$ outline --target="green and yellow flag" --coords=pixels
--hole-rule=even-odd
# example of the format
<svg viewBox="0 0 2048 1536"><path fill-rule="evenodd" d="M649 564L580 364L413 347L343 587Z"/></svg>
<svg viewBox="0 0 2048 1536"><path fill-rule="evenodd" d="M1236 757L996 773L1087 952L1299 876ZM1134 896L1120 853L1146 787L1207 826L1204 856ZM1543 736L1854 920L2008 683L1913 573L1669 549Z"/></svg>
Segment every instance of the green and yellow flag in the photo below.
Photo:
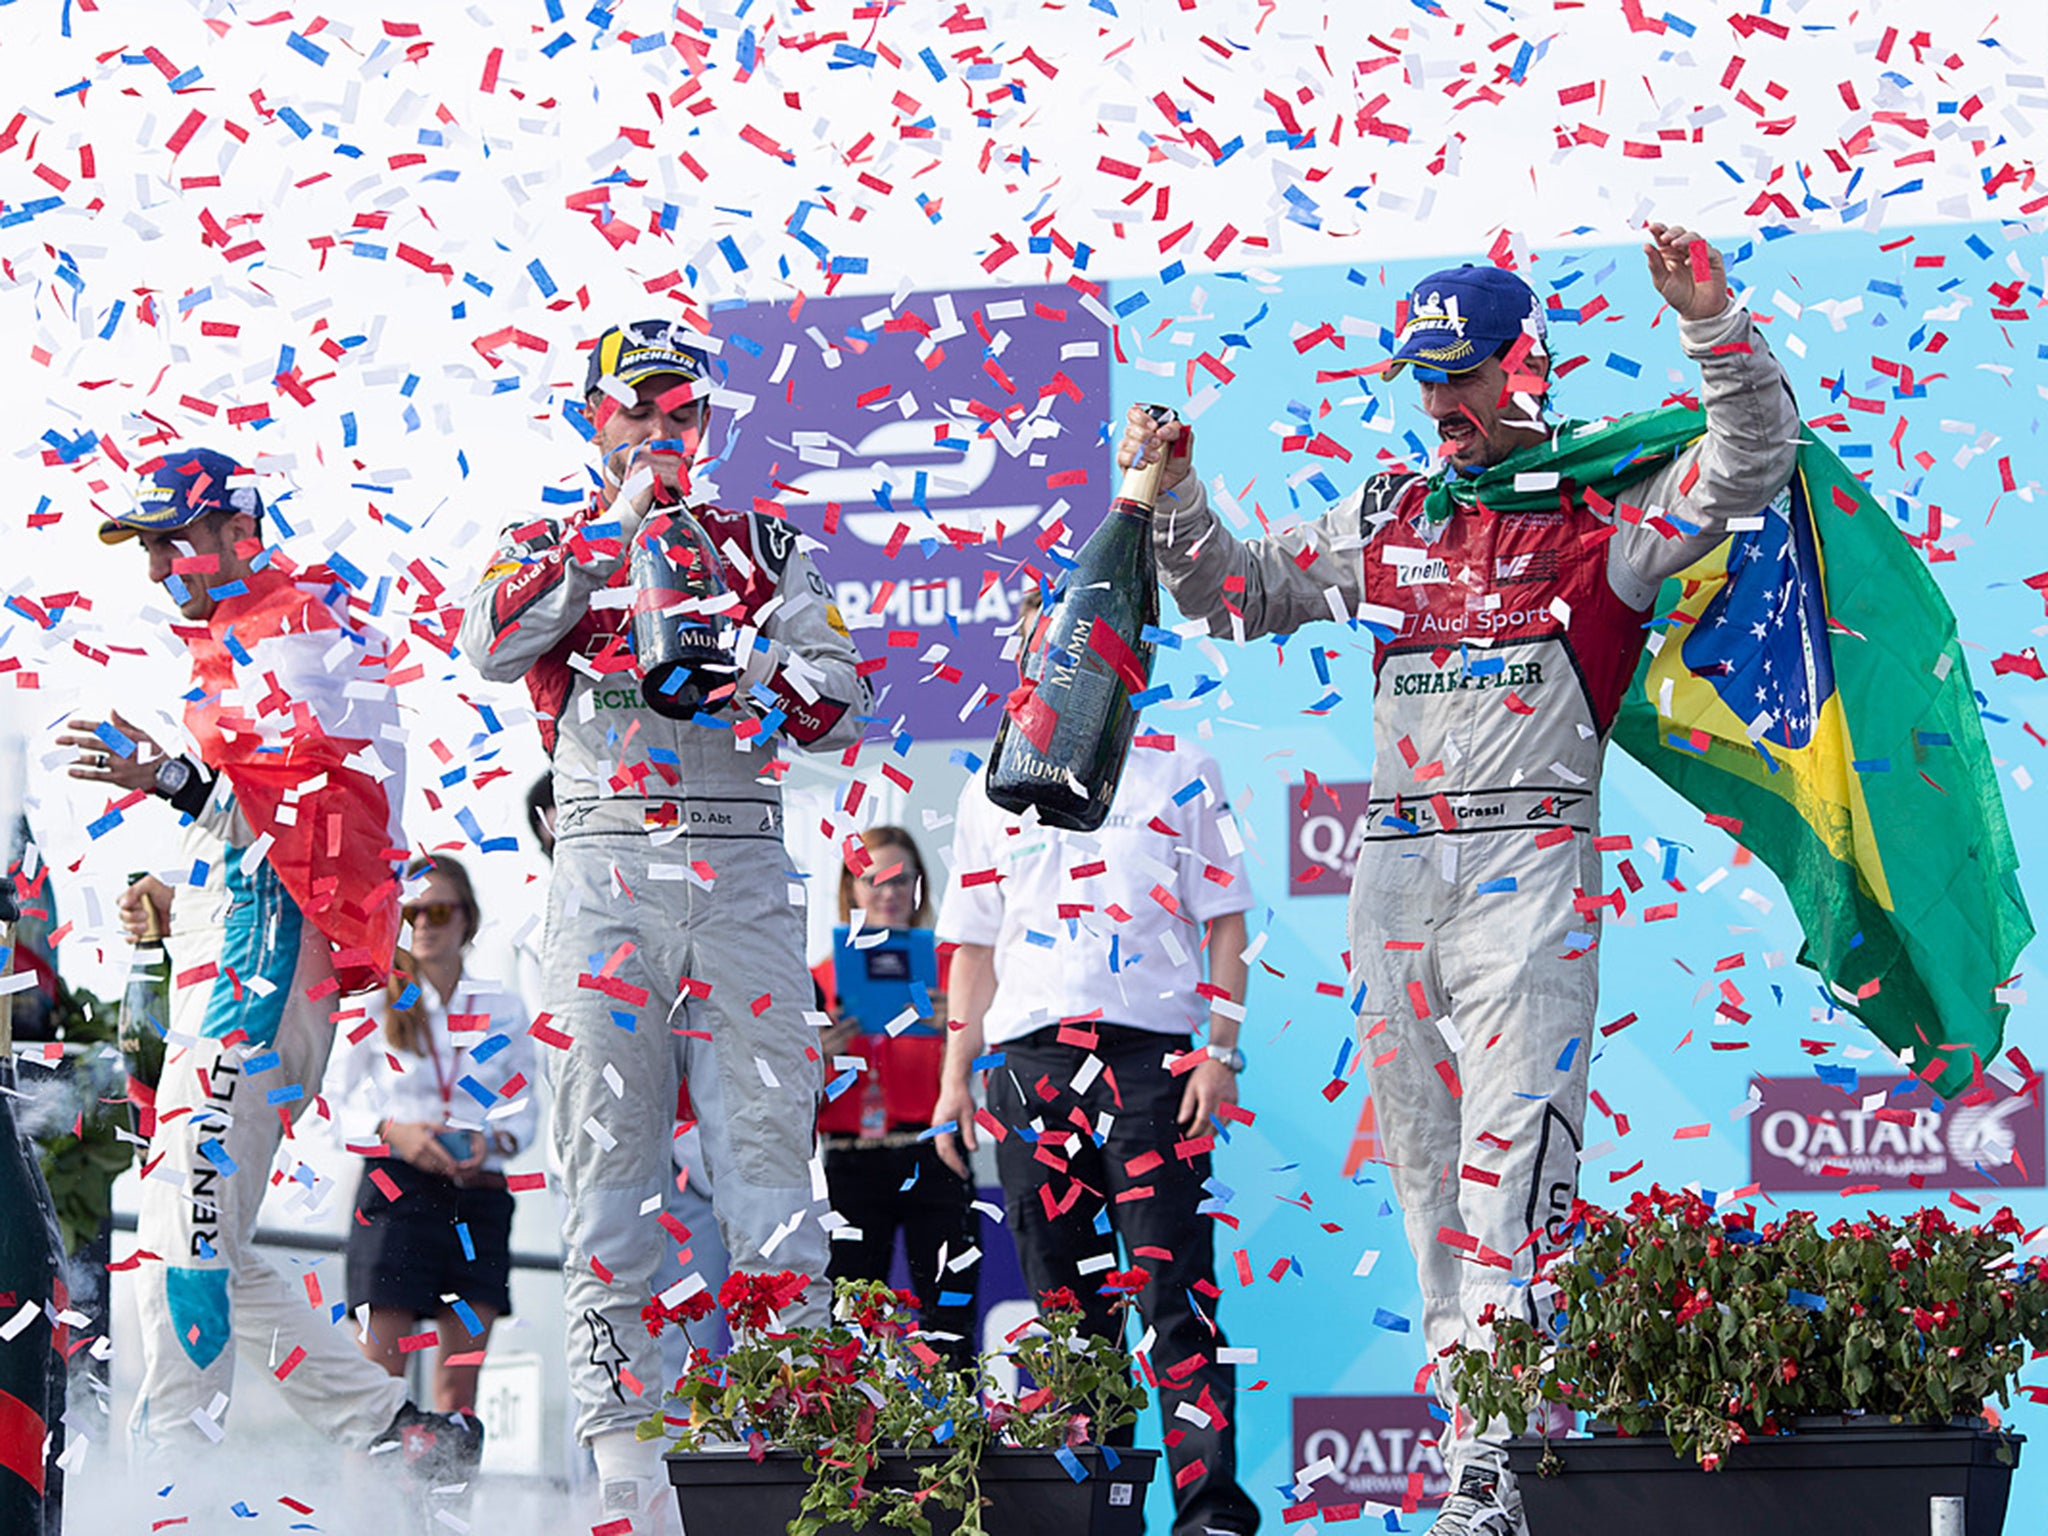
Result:
<svg viewBox="0 0 2048 1536"><path fill-rule="evenodd" d="M1614 727L1615 740L1696 806L1729 827L1779 876L1806 934L1800 961L1819 973L1832 995L1945 1096L1964 1088L2000 1048L2007 1007L1996 994L2034 930L2016 877L2017 859L1951 609L1903 534L1835 455L1805 430L1789 487L1709 555L1665 584L1650 645ZM1478 503L1503 511L1555 506L1558 495L1597 492L1611 499L1705 433L1703 412L1676 405L1607 422L1571 424L1472 478L1443 477L1425 503L1432 518Z"/></svg>
<svg viewBox="0 0 2048 1536"><path fill-rule="evenodd" d="M1619 743L1703 812L1740 824L1738 838L1779 876L1806 934L1800 961L1819 972L1832 995L1944 1095L1961 1090L2000 1049L2007 1007L1995 995L2034 930L2017 880L2015 852L1952 611L1898 528L1834 454L1805 431L1788 489L1708 556L1667 583L1657 606L1660 622L1614 729Z"/></svg>

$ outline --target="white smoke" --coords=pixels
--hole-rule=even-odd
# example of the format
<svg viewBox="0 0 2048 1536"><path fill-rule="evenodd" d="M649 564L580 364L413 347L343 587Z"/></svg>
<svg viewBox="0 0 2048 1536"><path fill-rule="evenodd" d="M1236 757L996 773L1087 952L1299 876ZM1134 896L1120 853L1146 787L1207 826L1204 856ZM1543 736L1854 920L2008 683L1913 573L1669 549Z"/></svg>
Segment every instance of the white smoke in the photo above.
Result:
<svg viewBox="0 0 2048 1536"><path fill-rule="evenodd" d="M425 1528L437 1536L464 1536L468 1533L582 1533L598 1522L596 1494L575 1495L540 1478L478 1477L468 1510L445 1509L424 1526L415 1500L404 1490L395 1454L371 1455L335 1447L297 1423L265 1423L254 1433L238 1431L231 1418L226 1441L208 1455L164 1464L125 1465L125 1445L109 1442L102 1417L100 1431L80 1454L74 1429L66 1488L65 1529L94 1536L147 1536L162 1530L185 1536L234 1536L263 1531L315 1531L340 1536L402 1536Z"/></svg>

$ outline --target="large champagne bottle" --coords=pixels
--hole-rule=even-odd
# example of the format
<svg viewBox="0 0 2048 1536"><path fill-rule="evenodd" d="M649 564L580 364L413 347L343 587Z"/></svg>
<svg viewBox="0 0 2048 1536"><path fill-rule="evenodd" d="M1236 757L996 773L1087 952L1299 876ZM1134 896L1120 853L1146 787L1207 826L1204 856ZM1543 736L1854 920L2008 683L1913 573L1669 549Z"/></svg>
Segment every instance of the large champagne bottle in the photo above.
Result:
<svg viewBox="0 0 2048 1536"><path fill-rule="evenodd" d="M62 1474L55 1461L62 1448L66 1368L51 1317L69 1306L62 1276L62 1246L51 1200L32 1144L21 1132L13 1111L17 1087L12 1035L12 992L0 991L0 1214L0 1334L0 1438L0 1530L12 1536L58 1536L62 1529ZM10 884L0 877L0 981L12 972L15 911Z"/></svg>
<svg viewBox="0 0 2048 1536"><path fill-rule="evenodd" d="M169 967L157 909L153 902L145 902L145 932L135 945L131 966L119 1013L117 1041L130 1077L153 1093L158 1082L164 1057L169 1005ZM131 876L131 885L144 877L138 874Z"/></svg>
<svg viewBox="0 0 2048 1536"><path fill-rule="evenodd" d="M1098 829L1108 814L1132 740L1137 714L1130 698L1148 685L1154 648L1143 632L1158 621L1158 587L1150 524L1164 466L1164 455L1129 470L1107 516L1085 542L1026 646L1021 686L999 724L985 779L991 802L1017 815L1034 806L1045 824L1083 832ZM1163 420L1164 407L1146 407Z"/></svg>
<svg viewBox="0 0 2048 1536"><path fill-rule="evenodd" d="M729 593L720 559L702 525L682 506L673 506L650 517L635 537L630 558L630 577L633 585L632 638L640 670L642 700L658 714L687 720L706 708L718 709L730 702L737 675Z"/></svg>

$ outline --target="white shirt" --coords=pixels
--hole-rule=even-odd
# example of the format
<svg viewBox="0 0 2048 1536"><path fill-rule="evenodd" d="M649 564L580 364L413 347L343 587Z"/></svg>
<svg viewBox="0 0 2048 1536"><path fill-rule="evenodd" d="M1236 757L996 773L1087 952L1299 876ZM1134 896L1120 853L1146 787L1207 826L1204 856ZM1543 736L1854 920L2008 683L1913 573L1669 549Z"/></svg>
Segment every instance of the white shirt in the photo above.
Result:
<svg viewBox="0 0 2048 1536"><path fill-rule="evenodd" d="M1064 1020L1088 1017L1167 1034L1193 1033L1208 1017L1210 1002L1199 994L1203 925L1217 917L1250 909L1252 899L1241 856L1242 842L1225 796L1221 770L1207 754L1178 742L1172 750L1133 745L1108 818L1092 835L1021 824L988 801L980 772L971 777L959 800L949 882L936 927L941 940L992 948L997 990L984 1020L985 1042L992 1047Z"/></svg>
<svg viewBox="0 0 2048 1536"><path fill-rule="evenodd" d="M508 1135L515 1153L532 1139L536 1125L536 1063L525 1009L516 998L490 984L459 981L453 999L445 1003L431 983L421 982L428 1015L430 1054L417 1054L396 1048L385 1033L386 1000L379 992L340 1013L323 1089L345 1144L376 1143L382 1122L422 1123ZM485 1157L485 1168L500 1169L507 1157L491 1148Z"/></svg>

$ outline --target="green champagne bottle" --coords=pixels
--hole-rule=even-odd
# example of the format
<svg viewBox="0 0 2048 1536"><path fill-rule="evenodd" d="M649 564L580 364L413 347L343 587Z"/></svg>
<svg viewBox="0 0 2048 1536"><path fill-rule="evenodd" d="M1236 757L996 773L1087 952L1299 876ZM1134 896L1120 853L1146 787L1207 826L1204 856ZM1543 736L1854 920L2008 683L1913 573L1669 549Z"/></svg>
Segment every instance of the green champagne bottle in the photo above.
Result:
<svg viewBox="0 0 2048 1536"><path fill-rule="evenodd" d="M1100 828L1115 796L1138 714L1130 699L1148 687L1154 647L1143 635L1158 619L1158 586L1150 525L1165 462L1164 455L1129 470L1107 515L1083 545L1026 646L1022 686L1012 697L999 726L985 776L990 801L1015 815L1035 807L1042 822L1055 827L1084 832ZM1148 406L1156 418L1167 419L1164 407Z"/></svg>

